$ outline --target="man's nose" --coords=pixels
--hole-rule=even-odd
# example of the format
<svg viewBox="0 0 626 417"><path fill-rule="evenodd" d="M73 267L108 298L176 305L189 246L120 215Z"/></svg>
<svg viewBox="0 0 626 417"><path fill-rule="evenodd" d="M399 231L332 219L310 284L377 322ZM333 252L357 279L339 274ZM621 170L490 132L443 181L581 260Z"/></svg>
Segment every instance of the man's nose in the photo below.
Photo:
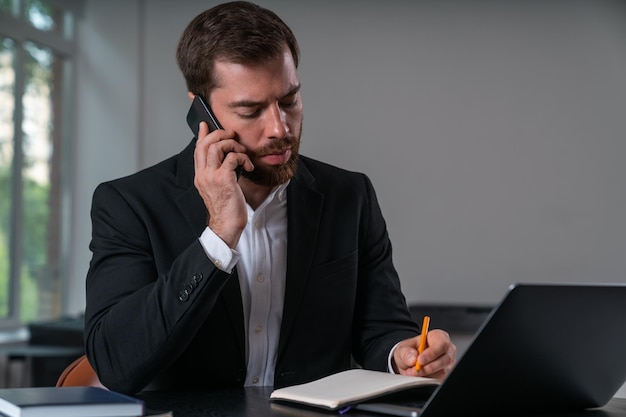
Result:
<svg viewBox="0 0 626 417"><path fill-rule="evenodd" d="M267 131L267 136L271 138L283 138L287 135L288 131L288 127L286 121L286 116L285 112L281 109L279 104L277 102L270 107L268 112Z"/></svg>

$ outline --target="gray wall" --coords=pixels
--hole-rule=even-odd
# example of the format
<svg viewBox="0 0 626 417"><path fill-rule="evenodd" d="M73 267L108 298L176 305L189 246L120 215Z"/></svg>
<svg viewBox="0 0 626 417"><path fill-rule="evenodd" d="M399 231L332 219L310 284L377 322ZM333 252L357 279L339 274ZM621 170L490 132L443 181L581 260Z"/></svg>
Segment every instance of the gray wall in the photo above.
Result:
<svg viewBox="0 0 626 417"><path fill-rule="evenodd" d="M512 282L626 281L626 195L624 191L626 140L626 3L617 0L559 1L291 1L261 1L282 16L300 39L302 51L300 71L305 112L302 153L369 175L376 187L394 246L394 257L409 302L495 304ZM86 0L85 18L80 30L82 59L79 65L79 81L74 216L72 243L72 283L68 290L68 313L81 311L84 304L84 279L90 254L87 249L90 235L89 209L92 190L101 181L131 173L179 151L192 138L184 121L188 105L185 87L174 60L176 43L187 22L214 2L195 0L118 0L108 1Z"/></svg>

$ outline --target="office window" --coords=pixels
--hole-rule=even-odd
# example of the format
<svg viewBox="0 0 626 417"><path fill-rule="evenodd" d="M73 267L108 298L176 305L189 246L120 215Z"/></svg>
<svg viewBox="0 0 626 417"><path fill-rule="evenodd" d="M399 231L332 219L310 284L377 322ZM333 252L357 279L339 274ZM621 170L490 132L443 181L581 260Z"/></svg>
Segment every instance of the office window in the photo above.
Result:
<svg viewBox="0 0 626 417"><path fill-rule="evenodd" d="M73 24L79 1L57 0L0 0L0 325L56 318L62 313L62 288L65 220L68 208L63 205L69 192L68 168L70 144L72 72L74 55Z"/></svg>

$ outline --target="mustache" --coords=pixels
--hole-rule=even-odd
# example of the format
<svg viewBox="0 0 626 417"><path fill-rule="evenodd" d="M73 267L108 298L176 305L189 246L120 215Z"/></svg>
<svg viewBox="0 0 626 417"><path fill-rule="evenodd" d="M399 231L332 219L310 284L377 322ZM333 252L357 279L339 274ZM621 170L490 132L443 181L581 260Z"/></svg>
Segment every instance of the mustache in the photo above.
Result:
<svg viewBox="0 0 626 417"><path fill-rule="evenodd" d="M287 149L292 148L297 144L297 140L294 138L281 138L274 140L269 144L260 149L248 151L249 156L253 157L257 157L264 156L269 154L280 153Z"/></svg>

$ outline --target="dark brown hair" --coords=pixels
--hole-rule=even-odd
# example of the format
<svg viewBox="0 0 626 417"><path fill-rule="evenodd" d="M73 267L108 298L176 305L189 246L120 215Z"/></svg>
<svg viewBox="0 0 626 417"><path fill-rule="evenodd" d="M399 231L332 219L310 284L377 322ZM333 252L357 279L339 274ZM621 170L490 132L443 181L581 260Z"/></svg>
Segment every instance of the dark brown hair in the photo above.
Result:
<svg viewBox="0 0 626 417"><path fill-rule="evenodd" d="M291 30L275 13L250 2L236 1L219 5L205 11L192 20L183 33L179 42L176 54L178 65L185 79L188 91L208 97L218 81L213 74L215 60L223 60L240 64L254 64L267 62L281 55L286 44L289 48L297 68L299 60L299 48L295 37Z"/></svg>

